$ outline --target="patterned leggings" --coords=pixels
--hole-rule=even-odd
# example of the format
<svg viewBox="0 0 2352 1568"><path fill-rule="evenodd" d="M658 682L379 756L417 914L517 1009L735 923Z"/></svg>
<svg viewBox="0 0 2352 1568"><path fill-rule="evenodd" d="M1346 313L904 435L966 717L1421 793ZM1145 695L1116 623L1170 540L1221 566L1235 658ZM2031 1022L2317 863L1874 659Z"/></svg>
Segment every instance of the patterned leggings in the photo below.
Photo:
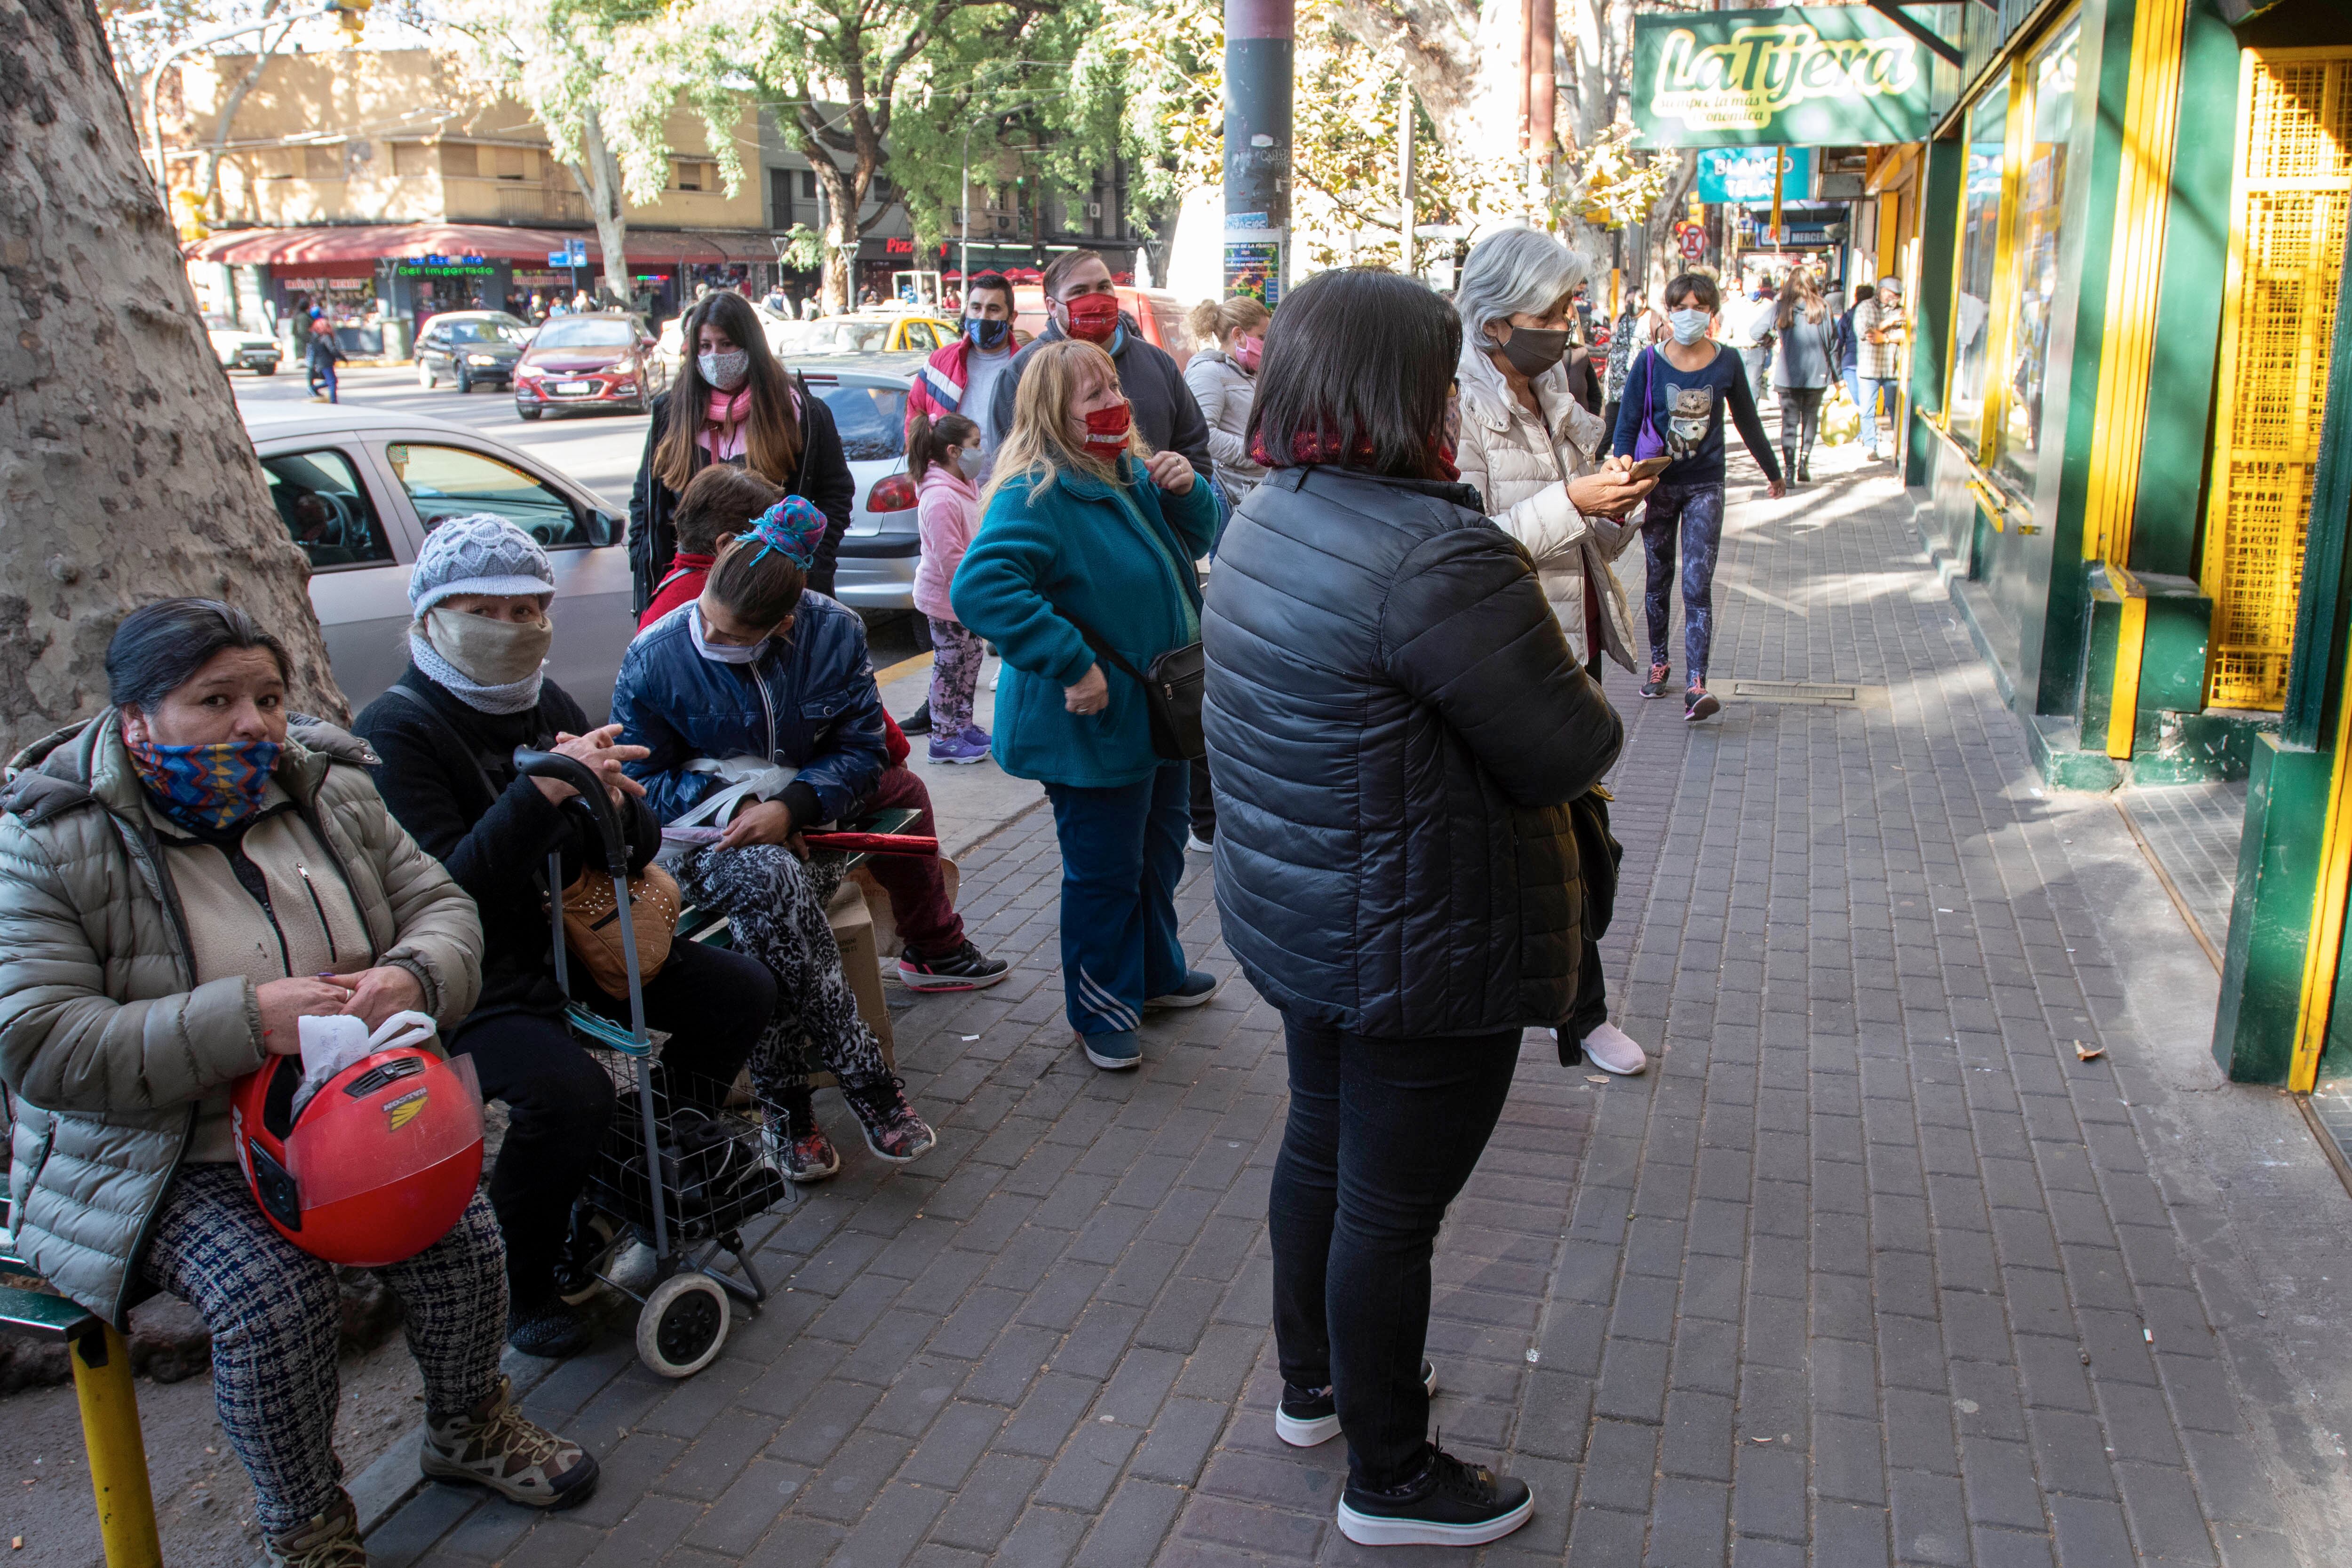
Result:
<svg viewBox="0 0 2352 1568"><path fill-rule="evenodd" d="M778 981L776 1008L752 1050L750 1065L754 1089L764 1103L780 1106L790 1094L805 1091L815 1061L846 1083L869 1081L887 1072L878 1039L860 1016L825 910L843 877L840 859L822 855L805 862L786 847L760 845L733 849L699 848L686 856L677 868L678 880L691 901L727 910L736 949L766 963Z"/></svg>
<svg viewBox="0 0 2352 1568"><path fill-rule="evenodd" d="M290 1531L338 1504L343 1469L331 1447L339 1396L340 1303L332 1266L290 1245L269 1226L235 1163L201 1163L183 1167L166 1196L143 1266L154 1284L194 1305L211 1330L216 1411L229 1442L254 1483L259 1525L270 1535ZM406 1342L424 1375L429 1413L443 1419L480 1403L497 1389L508 1306L503 1246L488 1200L478 1193L449 1236L415 1258L374 1270L404 1305Z"/></svg>
<svg viewBox="0 0 2352 1568"><path fill-rule="evenodd" d="M1681 586L1685 619L1685 648L1688 684L1702 684L1707 675L1713 624L1712 584L1721 537L1725 496L1721 479L1694 486L1658 485L1648 496L1643 531L1647 572L1645 606L1652 665L1666 665L1670 597L1675 583L1677 542L1681 550Z"/></svg>
<svg viewBox="0 0 2352 1568"><path fill-rule="evenodd" d="M929 626L935 650L929 697L935 736L953 739L971 724L975 690L986 653L983 640L957 621L929 617Z"/></svg>

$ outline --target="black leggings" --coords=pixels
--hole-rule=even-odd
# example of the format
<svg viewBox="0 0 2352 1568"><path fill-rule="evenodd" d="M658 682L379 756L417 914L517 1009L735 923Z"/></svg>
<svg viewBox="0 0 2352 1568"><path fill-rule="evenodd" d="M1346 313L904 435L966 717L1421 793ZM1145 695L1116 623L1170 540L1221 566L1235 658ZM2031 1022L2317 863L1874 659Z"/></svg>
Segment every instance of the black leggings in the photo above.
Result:
<svg viewBox="0 0 2352 1568"><path fill-rule="evenodd" d="M516 1312L534 1310L553 1292L553 1265L567 1230L572 1205L586 1181L612 1117L616 1089L604 1065L577 1042L561 1018L520 1010L471 1017L451 1033L449 1049L472 1058L484 1098L506 1102L511 1121L489 1183L488 1196L505 1239L509 1293ZM648 1026L670 1033L662 1060L685 1077L730 1082L741 1068L775 1005L775 984L765 965L738 953L694 942L680 942L645 994ZM597 995L593 1003L599 1011L625 1020L627 1005Z"/></svg>

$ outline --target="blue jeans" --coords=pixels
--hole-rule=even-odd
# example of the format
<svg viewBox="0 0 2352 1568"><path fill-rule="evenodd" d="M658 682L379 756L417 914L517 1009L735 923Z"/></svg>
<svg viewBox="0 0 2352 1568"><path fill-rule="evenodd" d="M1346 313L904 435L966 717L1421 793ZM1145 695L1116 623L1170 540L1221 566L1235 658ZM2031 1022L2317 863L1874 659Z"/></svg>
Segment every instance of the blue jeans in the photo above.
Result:
<svg viewBox="0 0 2352 1568"><path fill-rule="evenodd" d="M1164 761L1145 782L1108 789L1047 784L1063 860L1061 943L1067 1017L1078 1034L1092 1035L1135 1030L1146 999L1172 993L1188 971L1172 897L1183 870L1192 775L1187 763Z"/></svg>
<svg viewBox="0 0 2352 1568"><path fill-rule="evenodd" d="M1896 433L1893 426L1896 406L1896 383L1894 379L1864 377L1856 371L1850 379L1849 385L1860 412L1860 438L1866 450L1876 451L1879 446L1876 415L1881 398L1885 400L1889 426L1887 437L1889 447L1895 444Z"/></svg>
<svg viewBox="0 0 2352 1568"><path fill-rule="evenodd" d="M1652 665L1665 666L1671 590L1674 586L1677 542L1682 555L1681 588L1685 616L1685 646L1688 685L1698 685L1706 679L1712 636L1712 581L1720 542L1725 501L1723 482L1719 479L1701 485L1671 486L1662 483L1650 493L1642 527L1647 570L1645 606Z"/></svg>
<svg viewBox="0 0 2352 1568"><path fill-rule="evenodd" d="M1275 1330L1284 1381L1305 1389L1332 1386L1358 1485L1384 1489L1412 1479L1428 1435L1428 1399L1419 1372L1428 1325L1433 1245L1447 1208L1476 1165L1507 1098L1518 1054L1521 1031L1426 1039L1376 1039L1319 1028L1285 1018L1290 1096L1286 1132L1268 1193Z"/></svg>

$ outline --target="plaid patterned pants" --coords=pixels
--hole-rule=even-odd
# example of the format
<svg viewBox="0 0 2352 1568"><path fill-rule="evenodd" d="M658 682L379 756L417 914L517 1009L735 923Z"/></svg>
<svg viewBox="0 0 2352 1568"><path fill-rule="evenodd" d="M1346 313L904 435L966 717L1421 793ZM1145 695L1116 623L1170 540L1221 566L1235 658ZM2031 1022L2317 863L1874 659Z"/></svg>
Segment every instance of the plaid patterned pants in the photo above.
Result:
<svg viewBox="0 0 2352 1568"><path fill-rule="evenodd" d="M340 1302L331 1265L290 1245L269 1226L236 1164L202 1163L184 1167L168 1193L143 1264L152 1282L194 1305L211 1330L216 1408L228 1441L254 1483L259 1526L272 1536L298 1528L341 1500L342 1468L331 1447L339 1397ZM508 1308L503 1247L488 1201L478 1193L449 1236L415 1257L374 1271L403 1302L407 1342L424 1375L428 1410L437 1416L450 1415L485 1400L497 1387Z"/></svg>

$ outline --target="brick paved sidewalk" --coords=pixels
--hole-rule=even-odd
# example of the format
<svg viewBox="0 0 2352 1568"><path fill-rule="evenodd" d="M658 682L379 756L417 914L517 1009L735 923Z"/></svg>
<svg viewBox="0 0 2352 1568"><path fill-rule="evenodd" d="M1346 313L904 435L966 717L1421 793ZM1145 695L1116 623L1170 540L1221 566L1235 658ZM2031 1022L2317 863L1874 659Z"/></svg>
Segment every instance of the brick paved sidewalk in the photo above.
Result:
<svg viewBox="0 0 2352 1568"><path fill-rule="evenodd" d="M2348 1205L2275 1097L2189 1104L2198 1024L2135 1014L2126 976L2189 941L2105 805L2039 799L2016 731L1922 562L1892 483L1850 479L1769 509L1737 496L1717 595L1719 690L1731 678L1853 681L1885 692L1859 710L1740 701L1698 730L1612 671L1631 742L1613 781L1628 860L1608 953L1623 1026L1665 1053L1648 1078L1593 1084L1531 1036L1502 1126L1441 1241L1430 1345L1447 1446L1524 1475L1539 1500L1532 1524L1484 1553L1354 1549L1331 1526L1345 1445L1300 1453L1276 1443L1264 1196L1281 1129L1284 1076L1275 1017L1244 988L1149 1025L1141 1072L1102 1075L1067 1045L1055 967L1057 862L1046 814L1019 819L965 860L966 910L983 945L1019 963L1011 984L972 1000L931 999L899 1016L900 1066L942 1142L923 1163L887 1173L860 1153L775 1231L760 1261L786 1289L698 1377L673 1385L645 1373L618 1332L534 1388L528 1407L596 1448L607 1469L589 1506L550 1519L428 1487L373 1537L376 1562L556 1565L1229 1564L1263 1561L1704 1566L2343 1562L2345 1392L2256 1321L2260 1302L2344 1265ZM2226 1116L2308 1227L2267 1287L2254 1268L2200 1120ZM1229 975L1199 857L1181 897L1192 952Z"/></svg>

